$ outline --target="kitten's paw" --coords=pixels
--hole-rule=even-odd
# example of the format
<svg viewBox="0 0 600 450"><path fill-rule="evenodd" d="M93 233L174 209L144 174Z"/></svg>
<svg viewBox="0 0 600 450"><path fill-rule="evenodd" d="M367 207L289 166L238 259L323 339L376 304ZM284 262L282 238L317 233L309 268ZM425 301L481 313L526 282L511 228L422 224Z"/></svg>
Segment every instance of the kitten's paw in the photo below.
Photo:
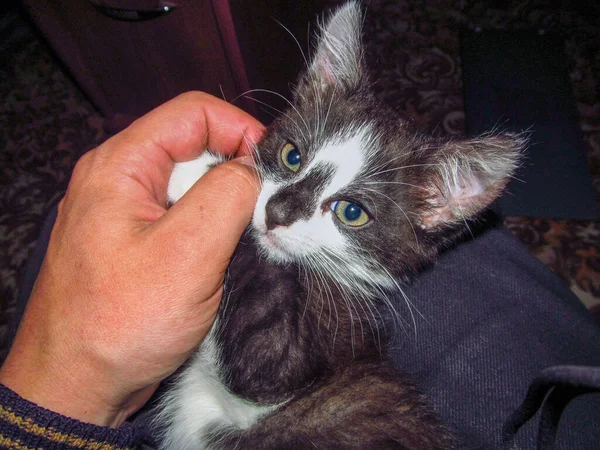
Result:
<svg viewBox="0 0 600 450"><path fill-rule="evenodd" d="M207 149L197 159L181 163L176 163L170 178L167 191L167 199L169 204L172 204L179 200L193 185L201 177L210 169L226 160L224 156L212 153Z"/></svg>

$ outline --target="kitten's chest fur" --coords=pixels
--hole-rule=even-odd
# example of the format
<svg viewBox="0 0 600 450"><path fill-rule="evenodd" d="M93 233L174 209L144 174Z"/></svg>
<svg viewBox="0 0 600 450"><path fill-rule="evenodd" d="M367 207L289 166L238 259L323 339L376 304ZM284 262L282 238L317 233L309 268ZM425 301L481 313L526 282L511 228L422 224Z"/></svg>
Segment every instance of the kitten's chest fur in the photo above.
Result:
<svg viewBox="0 0 600 450"><path fill-rule="evenodd" d="M286 411L286 406L320 388L327 379L334 379L359 360L380 359L380 341L375 317L366 321L362 314L350 314L345 306L340 304L340 292L333 282L327 285L324 277L318 283L296 266L275 264L260 256L256 245L247 232L236 249L227 273L222 301L213 328L163 400L158 422L163 424L162 449L234 448L242 432L253 429L264 417L276 417ZM305 448L301 442L295 440L287 447L279 441L269 444L250 438L249 448ZM281 437L282 429L272 433Z"/></svg>
<svg viewBox="0 0 600 450"><path fill-rule="evenodd" d="M319 278L294 265L281 266L259 257L255 243L247 235L240 243L230 266L218 322L215 331L215 340L222 346L221 356L222 370L227 387L235 394L255 402L273 404L286 400L318 379L336 370L340 366L365 356L378 357L381 343L380 316L374 311L365 311L364 306L345 304L354 300L324 276Z"/></svg>

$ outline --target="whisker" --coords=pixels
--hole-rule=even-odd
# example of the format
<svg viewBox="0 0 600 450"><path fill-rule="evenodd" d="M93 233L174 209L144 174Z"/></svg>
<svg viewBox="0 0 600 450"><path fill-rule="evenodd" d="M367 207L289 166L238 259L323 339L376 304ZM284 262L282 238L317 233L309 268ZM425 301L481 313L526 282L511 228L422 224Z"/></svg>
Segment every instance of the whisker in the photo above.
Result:
<svg viewBox="0 0 600 450"><path fill-rule="evenodd" d="M290 120L300 133L301 135L302 133L302 129L296 121L288 114L262 101L250 96L244 94L244 98L251 100L264 106L270 108L280 114L280 115L285 117ZM273 117L278 117L274 115L273 115Z"/></svg>
<svg viewBox="0 0 600 450"><path fill-rule="evenodd" d="M416 245L419 246L419 242L416 231L411 221L406 213L403 208L400 207L400 205L388 196L384 194L383 193L373 189L365 188L366 189L371 192L372 192L376 193L385 197L392 202L395 206L399 208L399 209L405 217L409 224L412 230L415 240Z"/></svg>
<svg viewBox="0 0 600 450"><path fill-rule="evenodd" d="M298 40L292 32L283 24L276 19L274 19L276 23L277 23L288 32L291 37L292 37L301 53L303 60L305 64L305 67L309 67L309 62Z"/></svg>
<svg viewBox="0 0 600 450"><path fill-rule="evenodd" d="M285 101L298 115L305 125L306 130L310 135L310 129L308 123L295 106L291 101L281 94L271 90L265 89L258 88L252 89L247 91L242 94L238 95L232 102L241 96L244 95L244 96L250 93L257 92L269 93L278 97Z"/></svg>
<svg viewBox="0 0 600 450"><path fill-rule="evenodd" d="M460 212L461 218L465 225L471 236L472 240L475 240L475 237L469 225L468 224L461 206L459 201L457 199L457 205Z"/></svg>
<svg viewBox="0 0 600 450"><path fill-rule="evenodd" d="M433 163L429 164L415 164L398 167L392 168L385 170L369 174L366 178L370 178L374 176L380 175L386 173L392 172L409 168L420 167L439 167L439 166L443 167L447 166L447 164L437 163Z"/></svg>
<svg viewBox="0 0 600 450"><path fill-rule="evenodd" d="M421 186L416 185L404 182L394 181L371 181L369 182L363 182L360 184L396 184L409 186L414 188L423 190L430 193L430 189L425 188Z"/></svg>

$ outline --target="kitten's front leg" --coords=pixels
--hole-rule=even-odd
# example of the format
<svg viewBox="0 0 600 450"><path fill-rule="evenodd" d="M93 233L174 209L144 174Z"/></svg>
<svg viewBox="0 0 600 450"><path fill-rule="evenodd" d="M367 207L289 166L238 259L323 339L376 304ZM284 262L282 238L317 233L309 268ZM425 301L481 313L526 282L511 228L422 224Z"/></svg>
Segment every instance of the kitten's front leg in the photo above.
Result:
<svg viewBox="0 0 600 450"><path fill-rule="evenodd" d="M227 157L213 153L209 150L205 150L198 158L190 161L179 163L175 163L169 182L167 192L167 199L170 205L177 201L192 187L194 183L213 167L225 161Z"/></svg>

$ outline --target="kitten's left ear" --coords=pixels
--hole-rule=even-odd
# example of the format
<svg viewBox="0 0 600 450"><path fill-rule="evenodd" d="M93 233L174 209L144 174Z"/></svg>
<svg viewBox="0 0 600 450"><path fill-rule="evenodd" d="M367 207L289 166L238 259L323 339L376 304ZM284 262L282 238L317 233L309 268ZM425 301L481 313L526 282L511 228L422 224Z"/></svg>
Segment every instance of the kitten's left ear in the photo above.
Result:
<svg viewBox="0 0 600 450"><path fill-rule="evenodd" d="M459 141L449 141L427 152L425 183L427 194L424 199L425 209L421 217L421 226L425 229L439 229L444 226L462 222L478 213L487 207L502 193L516 168L527 140L524 134L507 134L487 135L476 138Z"/></svg>
<svg viewBox="0 0 600 450"><path fill-rule="evenodd" d="M362 81L364 76L363 59L363 52L361 40L361 32L363 15L357 2L350 2L337 10L321 28L321 32L318 38L316 53L307 72L301 80L300 85L307 83L323 90L331 86L339 86L345 88L357 87Z"/></svg>

